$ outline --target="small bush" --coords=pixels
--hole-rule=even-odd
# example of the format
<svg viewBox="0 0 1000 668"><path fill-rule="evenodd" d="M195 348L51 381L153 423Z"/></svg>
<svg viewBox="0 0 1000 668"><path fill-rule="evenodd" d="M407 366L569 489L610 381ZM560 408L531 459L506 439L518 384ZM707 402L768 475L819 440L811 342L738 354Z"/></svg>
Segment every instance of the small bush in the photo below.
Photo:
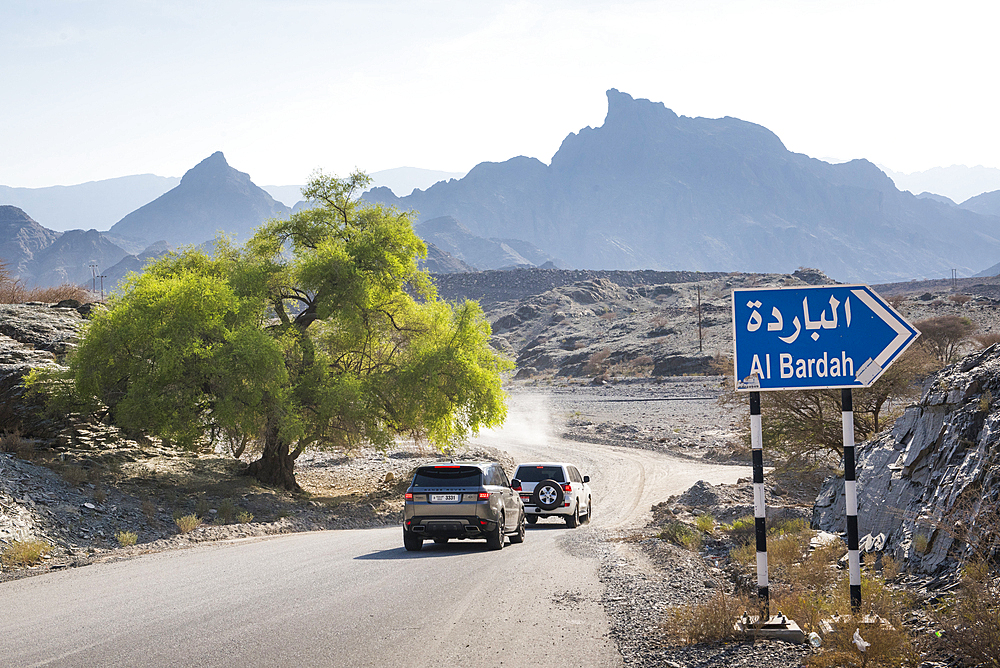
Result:
<svg viewBox="0 0 1000 668"><path fill-rule="evenodd" d="M220 523L227 524L232 522L235 518L237 511L236 507L230 499L224 499L218 506L217 519Z"/></svg>
<svg viewBox="0 0 1000 668"><path fill-rule="evenodd" d="M120 531L115 534L115 537L121 547L129 547L135 545L138 537L136 532L126 531Z"/></svg>
<svg viewBox="0 0 1000 668"><path fill-rule="evenodd" d="M151 521L155 518L157 511L156 504L149 498L147 498L142 501L141 510L148 520Z"/></svg>
<svg viewBox="0 0 1000 668"><path fill-rule="evenodd" d="M35 441L21 437L17 432L0 435L0 451L13 454L21 459L28 460L32 459L35 452Z"/></svg>
<svg viewBox="0 0 1000 668"><path fill-rule="evenodd" d="M713 598L706 602L693 605L676 607L669 610L663 626L666 636L673 639L678 644L683 645L710 642L719 642L738 636L735 625L743 612L753 609L757 605L746 598L735 597L718 591Z"/></svg>
<svg viewBox="0 0 1000 668"><path fill-rule="evenodd" d="M926 535L920 534L913 535L912 544L913 548L916 554L921 555L925 554L927 552L929 545L929 541Z"/></svg>
<svg viewBox="0 0 1000 668"><path fill-rule="evenodd" d="M755 518L751 516L746 516L733 521L730 525L720 525L721 530L728 534L736 543L745 543L751 540L755 535Z"/></svg>
<svg viewBox="0 0 1000 668"><path fill-rule="evenodd" d="M181 533L188 533L201 525L201 521L197 515L192 514L179 517L174 520Z"/></svg>
<svg viewBox="0 0 1000 668"><path fill-rule="evenodd" d="M27 567L38 563L52 550L52 546L46 542L35 539L21 541L16 539L0 553L0 562L9 567L20 566Z"/></svg>
<svg viewBox="0 0 1000 668"><path fill-rule="evenodd" d="M62 477L69 483L73 485L78 486L87 481L88 477L88 471L82 467L75 465L69 465L62 469Z"/></svg>
<svg viewBox="0 0 1000 668"><path fill-rule="evenodd" d="M584 373L591 375L598 375L604 371L611 353L610 348L605 348L590 355L587 363L584 367Z"/></svg>
<svg viewBox="0 0 1000 668"><path fill-rule="evenodd" d="M973 337L978 346L985 349L994 344L1000 342L1000 333L984 333Z"/></svg>
<svg viewBox="0 0 1000 668"><path fill-rule="evenodd" d="M665 540L690 550L696 550L700 548L702 540L701 535L697 530L679 521L673 521L663 527L658 537L662 540Z"/></svg>
<svg viewBox="0 0 1000 668"><path fill-rule="evenodd" d="M247 511L243 510L243 511L238 512L237 517L238 522L241 523L247 524L253 521L254 515Z"/></svg>
<svg viewBox="0 0 1000 668"><path fill-rule="evenodd" d="M207 500L203 498L199 498L196 503L195 513L199 516L203 517L208 514L209 509L209 505Z"/></svg>
<svg viewBox="0 0 1000 668"><path fill-rule="evenodd" d="M695 520L695 526L700 532L709 533L714 529L715 524L715 520L713 516L709 514L699 514Z"/></svg>
<svg viewBox="0 0 1000 668"><path fill-rule="evenodd" d="M971 300L971 296L966 294L953 294L948 297L949 301L961 306L965 304Z"/></svg>

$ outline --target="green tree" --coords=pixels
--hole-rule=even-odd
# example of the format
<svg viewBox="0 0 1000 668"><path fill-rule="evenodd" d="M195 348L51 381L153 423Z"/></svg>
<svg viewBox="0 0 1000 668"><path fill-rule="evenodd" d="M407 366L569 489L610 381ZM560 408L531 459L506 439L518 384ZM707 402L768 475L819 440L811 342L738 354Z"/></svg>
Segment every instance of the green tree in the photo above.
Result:
<svg viewBox="0 0 1000 668"><path fill-rule="evenodd" d="M426 256L426 247L413 231L410 215L384 206L367 206L356 197L371 180L359 171L344 180L317 173L302 193L316 206L283 219L266 222L243 248L220 240L212 257L193 249L164 257L129 282L90 323L69 366L77 396L104 407L112 421L128 430L160 435L187 447L214 435L241 444L254 437L262 441L261 457L249 465L248 473L266 483L297 490L293 462L309 447L350 448L363 442L387 448L398 435L425 438L444 449L483 427L501 424L507 411L499 373L513 366L489 347L490 328L478 304L470 301L453 306L439 299L428 274L418 269L417 260Z"/></svg>

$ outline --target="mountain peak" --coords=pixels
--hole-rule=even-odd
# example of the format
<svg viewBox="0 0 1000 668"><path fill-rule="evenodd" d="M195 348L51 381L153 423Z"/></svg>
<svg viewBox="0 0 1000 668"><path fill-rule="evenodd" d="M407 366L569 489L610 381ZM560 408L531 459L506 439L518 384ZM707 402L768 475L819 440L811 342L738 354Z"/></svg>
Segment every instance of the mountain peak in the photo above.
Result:
<svg viewBox="0 0 1000 668"><path fill-rule="evenodd" d="M221 151L217 151L203 160L186 172L182 178L182 183L209 178L224 176L239 175L249 181L249 175L236 170L229 165Z"/></svg>

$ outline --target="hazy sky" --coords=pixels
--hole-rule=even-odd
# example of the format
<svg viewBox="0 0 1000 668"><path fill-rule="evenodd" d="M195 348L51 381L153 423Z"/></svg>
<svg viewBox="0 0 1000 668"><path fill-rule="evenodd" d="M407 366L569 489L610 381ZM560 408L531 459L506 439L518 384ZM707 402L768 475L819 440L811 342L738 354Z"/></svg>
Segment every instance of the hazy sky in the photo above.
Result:
<svg viewBox="0 0 1000 668"><path fill-rule="evenodd" d="M342 174L357 166L369 172L403 166L462 172L481 162L526 155L548 162L568 133L604 123L607 88L658 101L684 116L733 116L771 128L791 150L822 158L867 158L902 173L955 164L1000 167L1000 139L996 111L996 26L1000 24L1000 3L951 1L721 0L642 1L360 0L356 1L228 0L2 0L0 10L0 185L35 187L76 183L138 173L178 176L217 149L258 184L301 184L315 168Z"/></svg>

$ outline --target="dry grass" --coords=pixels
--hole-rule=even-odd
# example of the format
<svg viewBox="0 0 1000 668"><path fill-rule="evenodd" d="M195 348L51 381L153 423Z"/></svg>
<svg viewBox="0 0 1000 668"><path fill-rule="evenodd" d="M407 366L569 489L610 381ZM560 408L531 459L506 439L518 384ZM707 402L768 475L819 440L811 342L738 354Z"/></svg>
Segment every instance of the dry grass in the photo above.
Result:
<svg viewBox="0 0 1000 668"><path fill-rule="evenodd" d="M120 531L115 534L115 537L121 547L129 547L135 545L138 537L136 532L126 531Z"/></svg>
<svg viewBox="0 0 1000 668"><path fill-rule="evenodd" d="M18 458L31 461L34 457L36 450L35 442L31 439L27 439L20 436L17 432L0 434L0 451L14 454Z"/></svg>
<svg viewBox="0 0 1000 668"><path fill-rule="evenodd" d="M973 337L978 346L985 349L994 344L1000 342L1000 333L984 333Z"/></svg>
<svg viewBox="0 0 1000 668"><path fill-rule="evenodd" d="M0 563L8 567L25 567L37 564L52 550L52 546L44 541L34 539L22 541L16 539L0 552Z"/></svg>
<svg viewBox="0 0 1000 668"><path fill-rule="evenodd" d="M188 533L201 525L201 520L197 515L191 514L189 515L181 516L176 518L175 521L180 533Z"/></svg>
<svg viewBox="0 0 1000 668"><path fill-rule="evenodd" d="M668 611L666 619L662 626L666 636L681 645L724 641L739 636L734 625L745 611L756 609L756 600L748 597L735 597L719 592L708 601L698 604L675 607Z"/></svg>

